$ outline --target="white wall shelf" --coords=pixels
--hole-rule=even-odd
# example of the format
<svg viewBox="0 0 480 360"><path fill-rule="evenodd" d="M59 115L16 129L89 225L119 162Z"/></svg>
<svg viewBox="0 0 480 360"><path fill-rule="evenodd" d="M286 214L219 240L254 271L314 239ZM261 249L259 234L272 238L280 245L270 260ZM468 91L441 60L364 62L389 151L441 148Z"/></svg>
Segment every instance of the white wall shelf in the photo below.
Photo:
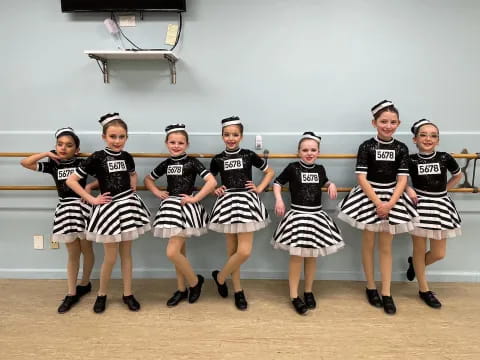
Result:
<svg viewBox="0 0 480 360"><path fill-rule="evenodd" d="M104 83L109 83L108 60L166 60L169 65L172 85L176 83L176 69L175 64L178 58L172 51L148 50L131 51L121 50L86 50L83 52L91 58L97 61L103 74Z"/></svg>

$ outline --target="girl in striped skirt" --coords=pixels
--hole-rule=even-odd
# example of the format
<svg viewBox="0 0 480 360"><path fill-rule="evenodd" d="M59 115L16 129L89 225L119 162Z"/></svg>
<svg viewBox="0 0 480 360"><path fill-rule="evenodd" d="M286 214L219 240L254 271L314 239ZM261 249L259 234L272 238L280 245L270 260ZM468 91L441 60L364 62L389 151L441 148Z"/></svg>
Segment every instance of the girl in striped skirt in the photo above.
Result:
<svg viewBox="0 0 480 360"><path fill-rule="evenodd" d="M222 137L226 146L226 150L212 158L210 170L214 176L220 173L222 185L216 189L215 193L218 197L210 214L208 227L212 230L226 234L226 240L228 260L221 271L216 270L212 272L212 276L216 283L219 296L228 297L228 289L226 283L226 278L231 275L234 291L235 305L240 310L247 309L248 304L240 282L240 267L250 256L253 244L253 232L266 227L269 222L268 214L258 195L267 187L274 175L273 169L269 168L266 161L250 150L240 149L240 143L243 137L243 126L238 117L231 117L222 120ZM262 170L265 175L258 186L252 180L252 166Z"/></svg>
<svg viewBox="0 0 480 360"><path fill-rule="evenodd" d="M337 195L336 185L328 180L324 167L315 163L319 153L320 139L312 132L305 132L298 143L298 154L300 161L290 163L275 180L273 190L276 199L275 212L278 216L284 216L273 235L272 244L275 248L289 251L290 255L289 268L289 278L290 296L294 309L301 315L306 314L308 310L316 308L316 302L312 290L316 269L316 257L328 255L334 253L344 245L339 229L327 213L322 210L321 199L322 187L326 185L330 199L335 199ZM288 182L291 196L291 208L285 215L285 206L281 194L281 187ZM303 262L304 268L304 301L298 295L298 289Z"/></svg>
<svg viewBox="0 0 480 360"><path fill-rule="evenodd" d="M412 201L404 191L409 173L408 168L408 147L392 137L400 124L398 111L392 102L385 100L371 108L373 116L372 125L377 129L377 135L361 144L358 151L356 169L358 185L339 203L339 218L345 221L354 227L363 230L362 245L362 261L367 282L366 293L369 303L376 307L382 307L387 314L396 314L396 308L390 291L392 267L392 256L391 252L393 235L413 230L412 220L418 216ZM380 267L382 283L382 299L378 294L374 279L374 259L375 233L379 233Z"/></svg>
<svg viewBox="0 0 480 360"><path fill-rule="evenodd" d="M167 302L167 306L171 307L176 306L179 302L188 298L189 303L194 303L199 299L204 279L202 275L196 275L190 263L186 257L186 250L185 241L187 237L198 236L207 233L207 218L205 210L199 201L213 191L216 185L215 179L199 160L185 154L189 143L188 135L183 124L167 125L165 142L171 157L159 164L144 180L145 186L157 197L162 200L153 224L154 237L169 238L166 252L167 256L175 265L177 280L177 290ZM167 177L167 191L160 191L155 184L155 180L164 175ZM203 178L206 183L199 192L193 195L196 175ZM190 286L187 291L185 280Z"/></svg>
<svg viewBox="0 0 480 360"><path fill-rule="evenodd" d="M103 138L107 146L104 150L96 151L84 161L67 180L67 185L71 188L85 200L95 206L87 228L87 239L103 243L104 247L104 259L101 270L100 285L97 298L93 308L94 312L101 313L105 310L108 284L118 253L120 253L123 282L123 301L132 312L140 310L140 305L133 295L131 286L132 280L132 259L131 252L132 240L137 238L146 231L150 230L149 211L141 199L136 193L137 177L133 157L127 152L123 151L127 138L127 124L119 117L118 113L103 115L99 121L103 127ZM99 183L101 194L95 197L83 190L79 183L87 174L95 176Z"/></svg>
<svg viewBox="0 0 480 360"><path fill-rule="evenodd" d="M82 201L80 197L65 184L66 180L76 167L82 164L83 160L76 158L80 150L80 140L71 127L58 129L55 134L56 140L55 150L29 156L21 161L22 166L31 170L51 174L55 182L59 198L59 202L56 208L54 218L52 241L65 243L68 251L67 272L67 278L68 292L58 309L58 313L65 313L78 302L81 297L91 291L90 275L94 264L94 254L92 248L92 243L86 240L85 231L90 211L90 206ZM83 254L83 264L82 279L79 285L76 286L79 269L80 255ZM88 194L97 183L86 184L86 177L79 184ZM40 162L45 157L48 161Z"/></svg>
<svg viewBox="0 0 480 360"><path fill-rule="evenodd" d="M462 178L462 173L455 159L448 153L435 151L439 141L439 131L437 126L426 119L418 120L410 129L414 135L413 140L419 150L417 154L410 155L409 169L412 183L412 187L407 187L407 192L416 204L419 215L419 221L414 222L415 228L411 231L413 243L413 257L408 258L409 267L407 271L407 278L411 281L417 276L419 288L419 296L429 307L440 308L441 304L433 292L429 290L425 272L427 266L443 258L446 251L446 239L460 235L461 231L460 226L461 220L453 202L447 194L447 190L453 188ZM430 239L430 251L426 251L426 239ZM447 182L447 172L453 174Z"/></svg>

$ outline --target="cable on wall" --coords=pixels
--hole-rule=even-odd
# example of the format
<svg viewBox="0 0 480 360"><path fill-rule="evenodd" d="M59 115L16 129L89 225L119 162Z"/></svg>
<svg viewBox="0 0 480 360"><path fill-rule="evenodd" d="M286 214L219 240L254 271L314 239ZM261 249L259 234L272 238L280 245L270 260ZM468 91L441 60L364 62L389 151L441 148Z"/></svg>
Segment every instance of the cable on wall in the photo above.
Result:
<svg viewBox="0 0 480 360"><path fill-rule="evenodd" d="M146 49L139 46L127 37L120 26L119 25L116 16L114 12L112 12L111 15L112 20L114 21L118 28L120 32L121 36L123 36L134 48L130 49L126 49L126 50L133 51L173 51L177 45L179 41L181 34L183 21L182 14L181 12L178 12L179 18L178 23L179 21L179 28L174 45L169 49L163 48L154 48Z"/></svg>

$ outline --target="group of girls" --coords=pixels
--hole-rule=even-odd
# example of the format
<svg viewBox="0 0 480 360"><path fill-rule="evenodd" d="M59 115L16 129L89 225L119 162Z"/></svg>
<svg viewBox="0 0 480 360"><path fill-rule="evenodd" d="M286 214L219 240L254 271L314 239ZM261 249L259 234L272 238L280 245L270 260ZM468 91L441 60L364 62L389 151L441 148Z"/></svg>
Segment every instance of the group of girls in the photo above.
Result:
<svg viewBox="0 0 480 360"><path fill-rule="evenodd" d="M399 112L391 101L385 100L371 108L373 117L372 124L377 129L377 135L361 144L357 156L356 172L358 185L339 203L339 218L359 229L363 230L362 243L362 262L367 283L366 294L368 301L372 306L382 308L388 314L396 314L396 307L390 290L392 267L392 243L393 235L408 232L413 233L414 257L407 260L410 264L406 278L413 280L416 272L419 282L419 296L429 307L440 308L441 304L426 282L425 267L444 257L446 246L446 238L460 235L460 218L454 204L447 194L447 190L453 187L460 181L462 176L458 165L451 155L444 152L435 152L439 141L439 131L437 126L425 119L415 122L412 127L413 140L420 152L409 156L407 146L392 137L400 124ZM378 233L379 258L382 288L380 297L374 281L374 250L376 233ZM426 239L430 239L430 251L426 251ZM451 172L452 176L447 183L447 172ZM409 174L411 178L411 185L406 185Z"/></svg>
<svg viewBox="0 0 480 360"><path fill-rule="evenodd" d="M455 160L448 154L435 151L439 138L438 127L424 119L414 124L412 130L419 153L409 156L407 147L392 136L400 124L398 111L392 102L386 100L372 107L372 124L377 130L377 135L361 144L358 152L356 170L358 185L339 203L339 218L362 230L362 261L367 282L366 293L368 302L375 307L382 307L387 314L394 314L396 309L390 290L392 262L391 250L393 234L412 232L414 246L413 257L409 257L407 277L411 280L418 278L420 298L429 306L438 308L442 305L428 287L425 274L426 266L444 257L446 238L460 235L460 218L446 191L461 180L461 172ZM243 125L238 117L222 119L222 134L225 150L213 157L208 171L196 158L188 156L189 137L182 123L166 127L165 144L171 156L157 166L144 179L145 186L162 202L153 222L153 236L168 239L166 255L174 263L177 277L177 289L166 304L172 307L187 299L190 304L199 299L205 278L194 271L186 256L186 238L205 234L207 229L226 234L227 260L222 269L213 271L212 276L221 297L228 297L227 277L231 277L236 308L246 310L248 304L240 279L240 267L250 256L253 245L253 233L266 227L271 220L259 196L273 180L274 172L263 159L253 152L239 147L243 136ZM127 124L116 113L104 115L100 120L106 148L95 152L85 160L76 159L81 143L72 128L61 128L56 133L55 151L36 154L22 160L22 165L29 169L49 173L54 177L60 199L55 212L53 240L67 243L68 255L67 271L68 293L57 310L64 314L91 290L90 276L94 260L91 241L104 243L104 257L100 277L100 284L93 310L101 314L106 308L108 284L116 258L120 254L123 283L123 301L131 311L139 311L140 304L132 293L132 241L150 229L150 212L136 192L137 176L132 156L123 149L128 137ZM322 187L326 187L330 200L337 197L336 185L328 179L324 166L316 164L321 138L312 132L304 132L298 143L298 160L289 164L274 181L275 213L282 218L271 239L272 247L289 251L289 285L291 302L296 312L302 315L316 307L313 287L317 256L331 254L344 247L340 230L321 205ZM376 290L373 261L375 233L379 233L380 266L382 282L381 297ZM217 197L209 216L199 201L213 192ZM292 203L288 212L282 197L282 186L288 183ZM252 166L263 172L263 177L259 184L253 183ZM167 179L167 190L162 192L154 182L165 175ZM82 282L76 286L81 253L84 257ZM297 294L303 265L304 271L304 299ZM205 181L199 192L195 192L195 182L197 175ZM94 182L86 183L88 174L96 178ZM98 188L101 194L94 196L90 192ZM430 251L426 251L426 239L430 239ZM219 173L222 185L217 186L216 177ZM453 175L447 183L447 170ZM412 186L406 184L410 173Z"/></svg>

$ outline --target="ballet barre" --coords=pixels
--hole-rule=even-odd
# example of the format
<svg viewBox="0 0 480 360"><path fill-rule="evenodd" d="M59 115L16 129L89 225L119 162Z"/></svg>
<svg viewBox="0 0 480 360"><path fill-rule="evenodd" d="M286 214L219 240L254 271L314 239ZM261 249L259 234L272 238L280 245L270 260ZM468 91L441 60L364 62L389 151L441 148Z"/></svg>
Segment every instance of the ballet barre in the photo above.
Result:
<svg viewBox="0 0 480 360"><path fill-rule="evenodd" d="M480 157L480 153L468 153L465 148L461 153L450 153L454 158L461 159L467 159L467 164L461 169L465 176L465 180L459 188L450 189L449 192L456 193L478 193L480 189L474 186L476 163ZM0 191L4 190L23 191L25 190L30 191L56 190L56 186L42 186L28 185L22 186L6 185L0 187ZM297 159L299 154L271 154L266 150L258 156L270 159ZM317 158L322 159L355 159L357 154L319 154ZM129 153L135 158L166 158L170 157L170 153ZM16 157L27 157L37 153L31 152L0 152L0 157L5 157L9 158ZM466 179L466 169L471 160L474 160L474 168L473 170L472 185ZM217 154L201 153L190 153L187 155L197 158L212 158ZM337 192L347 192L351 191L352 187L337 187ZM79 153L77 157L88 157L92 153ZM138 186L137 189L142 191L147 190L145 186ZM272 191L273 187L268 187L266 191ZM282 187L282 191L288 191L288 188ZM164 187L158 187L162 190L167 189ZM327 191L327 188L322 188L322 191Z"/></svg>
<svg viewBox="0 0 480 360"><path fill-rule="evenodd" d="M36 186L32 185L18 186L11 186L8 185L4 186L0 186L0 191L5 190L29 191L34 190L42 191L49 190L57 190L55 186ZM455 188L447 191L454 193L476 193L480 190L477 188ZM352 187L337 187L337 192L347 192L351 191ZM137 186L137 190L143 191L148 190L145 186ZM289 191L287 187L282 187L282 191L287 192ZM266 192L273 191L273 187L268 187ZM166 187L157 187L161 190L166 190ZM327 188L323 187L322 190L323 192L327 192Z"/></svg>
<svg viewBox="0 0 480 360"><path fill-rule="evenodd" d="M273 159L293 159L298 158L298 154L270 154L265 152L257 154L257 155L264 158ZM357 154L319 154L317 158L322 159L355 159ZM166 158L170 157L170 153L129 153L135 158ZM0 157L27 157L36 154L38 152L0 152ZM465 159L480 159L480 153L450 153L454 158ZM217 154L201 153L188 153L189 156L200 158L212 158ZM91 155L91 153L79 153L77 157L87 157Z"/></svg>

